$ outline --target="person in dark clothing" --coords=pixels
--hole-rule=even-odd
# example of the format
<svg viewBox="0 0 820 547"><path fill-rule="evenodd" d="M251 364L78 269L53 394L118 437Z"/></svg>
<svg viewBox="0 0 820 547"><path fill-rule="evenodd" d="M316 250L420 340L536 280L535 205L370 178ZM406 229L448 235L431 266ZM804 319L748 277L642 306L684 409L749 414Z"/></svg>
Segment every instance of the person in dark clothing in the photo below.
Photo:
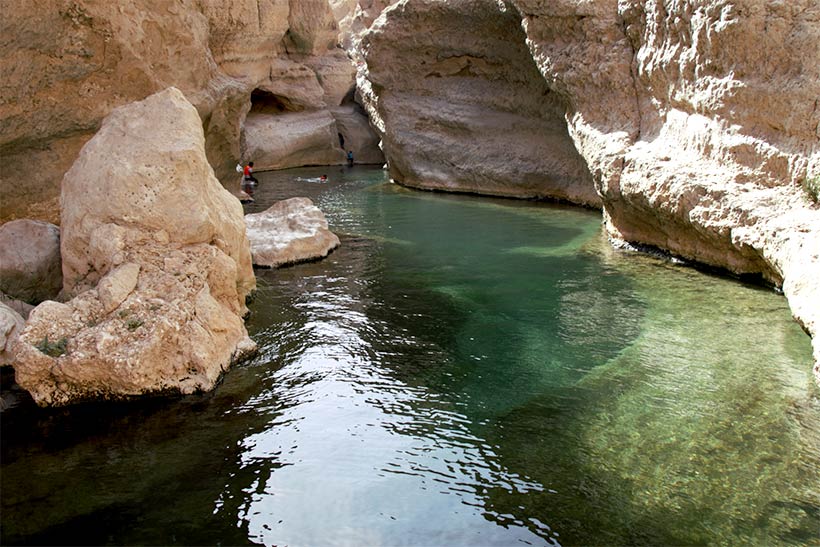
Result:
<svg viewBox="0 0 820 547"><path fill-rule="evenodd" d="M349 166L352 166L354 163L354 158L353 153L350 149L347 153L347 162Z"/></svg>

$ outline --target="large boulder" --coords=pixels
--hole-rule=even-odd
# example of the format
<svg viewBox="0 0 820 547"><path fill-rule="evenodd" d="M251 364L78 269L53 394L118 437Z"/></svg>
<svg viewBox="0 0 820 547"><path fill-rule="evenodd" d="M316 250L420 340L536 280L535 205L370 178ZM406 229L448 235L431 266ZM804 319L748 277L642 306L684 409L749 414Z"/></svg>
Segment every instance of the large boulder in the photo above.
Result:
<svg viewBox="0 0 820 547"><path fill-rule="evenodd" d="M17 382L31 393L38 405L62 405L86 399L115 399L150 393L189 393L212 388L223 371L254 348L244 326L245 298L255 285L241 204L218 183L205 157L204 135L197 111L176 88L170 88L144 100L114 110L65 176L62 187L62 249L65 295L73 298L65 303L45 302L33 310L15 348ZM106 199L88 199L102 194Z"/></svg>
<svg viewBox="0 0 820 547"><path fill-rule="evenodd" d="M60 251L60 235L58 227L49 223L27 219L19 219L3 224L0 228L0 292L12 298L34 304L57 296L62 287L62 277Z"/></svg>
<svg viewBox="0 0 820 547"><path fill-rule="evenodd" d="M248 237L250 239L254 265L266 267L276 267L323 258L341 244L339 238L328 229L328 224L321 210L308 198L298 197L280 201L261 213L245 215Z"/></svg>
<svg viewBox="0 0 820 547"><path fill-rule="evenodd" d="M337 53L306 59L300 62L280 60L271 65L271 82L259 85L251 94L251 103L241 127L241 157L246 161L254 161L257 171L311 165L331 165L345 163L345 154L340 146L342 139L354 145L356 158L365 158L367 162L382 163L383 157L378 147L378 138L369 125L366 114L351 99L354 82L354 71L349 59Z"/></svg>

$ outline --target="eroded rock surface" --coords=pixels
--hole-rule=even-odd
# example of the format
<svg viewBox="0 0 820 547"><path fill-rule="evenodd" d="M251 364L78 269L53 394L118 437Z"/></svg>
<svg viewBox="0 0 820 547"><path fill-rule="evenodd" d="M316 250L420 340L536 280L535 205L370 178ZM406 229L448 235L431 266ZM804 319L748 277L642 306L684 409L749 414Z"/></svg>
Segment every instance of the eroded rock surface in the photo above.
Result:
<svg viewBox="0 0 820 547"><path fill-rule="evenodd" d="M309 198L297 197L277 202L264 212L246 215L245 219L254 265L269 267L276 267L323 258L340 245L339 238L329 230L324 214Z"/></svg>
<svg viewBox="0 0 820 547"><path fill-rule="evenodd" d="M0 292L14 299L34 304L56 297L62 287L62 278L60 248L60 233L58 227L49 223L27 219L20 219L0 225Z"/></svg>
<svg viewBox="0 0 820 547"><path fill-rule="evenodd" d="M344 154L339 145L335 120L327 109L307 113L303 112L278 114L257 114L248 116L245 126L244 156L253 159L257 170L279 169L296 165L331 165L344 163Z"/></svg>
<svg viewBox="0 0 820 547"><path fill-rule="evenodd" d="M218 183L205 157L204 136L199 115L178 89L171 88L141 101L115 110L104 122L99 132L85 147L64 180L62 192L62 248L65 294L74 298L65 303L46 301L33 310L15 348L16 381L31 394L39 405L62 405L85 399L114 399L150 393L171 392L189 393L212 388L222 372L254 347L244 327L245 299L255 284L240 203ZM104 195L105 199L88 201L88 195Z"/></svg>
<svg viewBox="0 0 820 547"><path fill-rule="evenodd" d="M0 365L8 365L14 362L12 348L18 337L24 328L25 322L24 318L16 311L2 302L0 302Z"/></svg>
<svg viewBox="0 0 820 547"><path fill-rule="evenodd" d="M368 164L384 164L385 159L380 147L380 142L379 138L370 126L367 118L358 104L350 103L329 109L335 120L340 140L339 144L345 152L353 152L355 163Z"/></svg>
<svg viewBox="0 0 820 547"><path fill-rule="evenodd" d="M432 0L402 1L385 11L361 43L367 65L359 82L368 110L380 135L392 178L406 185L425 188L531 198L557 198L590 205L600 205L591 174L572 143L564 117L567 101L550 89L532 58L516 11L493 0L465 0L445 3Z"/></svg>

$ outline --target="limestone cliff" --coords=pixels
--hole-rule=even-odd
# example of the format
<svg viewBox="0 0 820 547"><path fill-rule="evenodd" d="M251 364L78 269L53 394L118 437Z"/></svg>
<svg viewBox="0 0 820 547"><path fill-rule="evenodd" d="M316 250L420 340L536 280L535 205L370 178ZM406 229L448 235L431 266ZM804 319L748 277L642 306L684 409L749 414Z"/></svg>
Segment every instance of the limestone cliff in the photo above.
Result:
<svg viewBox="0 0 820 547"><path fill-rule="evenodd" d="M424 0L399 3L385 12L361 43L367 64L360 86L381 134L392 177L411 186L519 197L553 197L591 205L601 205L588 169L572 143L564 120L565 100L550 89L530 55L518 15L511 9L501 9L497 3L484 0L452 2Z"/></svg>
<svg viewBox="0 0 820 547"><path fill-rule="evenodd" d="M354 84L354 69L345 52L337 47L338 27L327 0L139 0L135 2L98 2L90 0L3 0L0 21L0 70L3 74L0 90L0 222L25 216L58 222L60 182L82 146L98 129L103 118L115 108L174 85L194 104L203 120L208 158L223 184L234 182L233 165L242 158L241 144L246 116L253 110L253 96L272 96L280 103L308 113L323 111L333 120L329 109L340 106ZM335 126L322 143L325 152L322 161L344 162ZM278 134L276 140L288 141L288 134ZM282 162L277 166L295 165Z"/></svg>
<svg viewBox="0 0 820 547"><path fill-rule="evenodd" d="M804 194L800 182L820 172L820 5L816 1L772 2L761 0L602 0L594 2L575 0L402 0L385 10L362 39L358 82L373 125L380 131L393 177L406 185L494 194L556 197L582 203L595 203L588 195L599 195L607 229L613 238L658 247L683 257L744 274L758 274L784 288L796 317L814 337L815 371L820 376L820 212ZM570 186L555 182L582 172ZM529 173L514 173L518 164L530 168ZM512 160L504 172L503 157Z"/></svg>

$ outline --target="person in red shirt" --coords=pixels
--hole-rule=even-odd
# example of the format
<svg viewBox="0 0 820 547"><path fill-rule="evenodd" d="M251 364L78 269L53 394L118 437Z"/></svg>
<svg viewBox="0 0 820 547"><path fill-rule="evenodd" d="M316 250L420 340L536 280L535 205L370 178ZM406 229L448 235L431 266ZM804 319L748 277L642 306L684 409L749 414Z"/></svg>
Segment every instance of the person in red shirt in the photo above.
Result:
<svg viewBox="0 0 820 547"><path fill-rule="evenodd" d="M253 168L254 162L250 161L244 168L244 182L247 184L251 183L258 184L258 180L253 176Z"/></svg>

